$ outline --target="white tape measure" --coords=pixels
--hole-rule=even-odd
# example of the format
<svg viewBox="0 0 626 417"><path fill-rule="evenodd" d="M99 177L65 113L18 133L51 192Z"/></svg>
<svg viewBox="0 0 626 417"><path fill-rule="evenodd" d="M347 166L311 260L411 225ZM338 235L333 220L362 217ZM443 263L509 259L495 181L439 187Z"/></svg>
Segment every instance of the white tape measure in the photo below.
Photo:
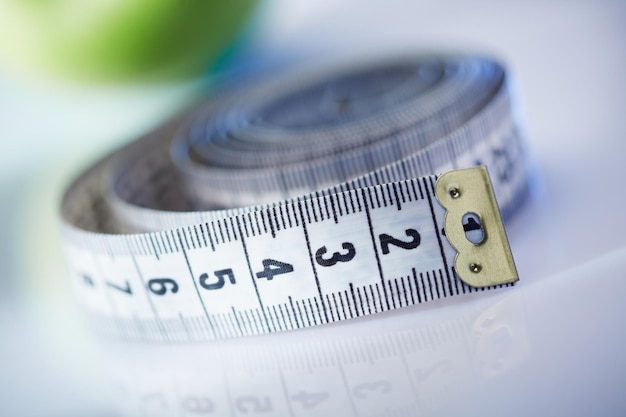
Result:
<svg viewBox="0 0 626 417"><path fill-rule="evenodd" d="M209 103L182 124L163 128L114 153L83 174L67 191L62 206L64 244L75 289L100 331L134 340L171 341L211 340L295 329L343 320L515 282L517 276L492 187L505 217L514 211L526 193L526 170L518 130L513 117L504 69L487 59L421 57L396 59L260 82ZM492 183L483 165L492 169Z"/></svg>

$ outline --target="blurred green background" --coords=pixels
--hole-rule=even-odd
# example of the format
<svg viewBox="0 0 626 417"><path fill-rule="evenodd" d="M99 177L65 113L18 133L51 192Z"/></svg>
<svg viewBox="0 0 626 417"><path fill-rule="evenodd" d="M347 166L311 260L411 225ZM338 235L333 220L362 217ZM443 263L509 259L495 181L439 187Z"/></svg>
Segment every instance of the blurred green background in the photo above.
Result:
<svg viewBox="0 0 626 417"><path fill-rule="evenodd" d="M14 75L51 77L94 82L164 80L178 79L196 76L215 65L228 50L234 39L243 37L244 28L257 4L257 0L202 1L192 0L5 0L0 3L0 64Z"/></svg>

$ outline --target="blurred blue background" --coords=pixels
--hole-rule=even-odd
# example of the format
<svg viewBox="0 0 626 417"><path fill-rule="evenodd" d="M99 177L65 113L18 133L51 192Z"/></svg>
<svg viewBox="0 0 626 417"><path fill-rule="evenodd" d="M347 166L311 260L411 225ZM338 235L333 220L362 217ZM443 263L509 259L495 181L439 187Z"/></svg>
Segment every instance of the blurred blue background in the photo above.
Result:
<svg viewBox="0 0 626 417"><path fill-rule="evenodd" d="M620 0L582 1L465 1L270 0L243 13L253 17L236 20L232 34L190 54L207 58L194 60L183 70L151 75L144 65L113 71L114 77L84 77L85 65L77 73L66 69L29 71L18 53L8 52L7 41L19 50L26 28L21 26L9 39L4 33L0 75L0 232L0 396L0 414L10 416L116 415L101 364L95 357L93 340L85 332L70 293L59 243L57 209L64 186L83 168L107 152L159 124L209 92L217 74L237 74L275 57L307 55L328 57L398 51L445 51L494 55L506 63L516 79L526 123L526 133L541 172L540 186L531 206L510 225L509 233L522 281L539 285L556 275L617 252L624 253L625 222L623 216L626 143L624 113L626 106L626 3ZM582 298L587 294L596 294L598 282L589 277L572 279ZM626 341L621 321L614 317L614 344L623 347ZM233 41L239 48L215 70L217 60ZM536 319L549 312L549 299L528 314ZM599 299L592 307L612 318L614 313ZM608 272L624 282L623 262ZM623 358L615 358L614 373L625 371ZM580 350L577 360L592 359L594 352ZM616 408L605 409L608 415L625 403L611 396ZM602 374L592 376L599 380L624 381ZM548 337L538 344L558 343ZM78 8L81 2L66 2Z"/></svg>

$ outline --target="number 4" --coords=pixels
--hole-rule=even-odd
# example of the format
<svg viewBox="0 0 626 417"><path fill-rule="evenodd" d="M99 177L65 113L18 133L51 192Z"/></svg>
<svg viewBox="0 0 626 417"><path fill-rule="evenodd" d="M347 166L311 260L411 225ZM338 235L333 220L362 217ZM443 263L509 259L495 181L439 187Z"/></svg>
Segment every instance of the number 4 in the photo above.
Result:
<svg viewBox="0 0 626 417"><path fill-rule="evenodd" d="M286 273L293 272L293 265L272 259L264 259L262 262L264 267L263 271L257 272L256 275L258 279L265 278L268 280L272 280L275 275L285 274Z"/></svg>

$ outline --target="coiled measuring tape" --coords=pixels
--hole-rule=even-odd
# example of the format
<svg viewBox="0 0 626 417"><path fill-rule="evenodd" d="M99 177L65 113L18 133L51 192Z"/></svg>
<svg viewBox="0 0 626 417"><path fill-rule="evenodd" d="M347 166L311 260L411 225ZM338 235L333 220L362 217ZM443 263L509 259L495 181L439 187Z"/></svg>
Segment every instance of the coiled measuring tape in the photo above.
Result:
<svg viewBox="0 0 626 417"><path fill-rule="evenodd" d="M405 57L265 80L213 100L185 120L156 131L105 158L78 178L65 194L62 205L64 245L75 290L99 331L133 340L166 341L199 341L261 334L318 325L391 310L449 296L514 284L518 280L495 195L505 218L518 207L526 192L527 177L519 131L515 122L504 69L492 60L468 57Z"/></svg>

